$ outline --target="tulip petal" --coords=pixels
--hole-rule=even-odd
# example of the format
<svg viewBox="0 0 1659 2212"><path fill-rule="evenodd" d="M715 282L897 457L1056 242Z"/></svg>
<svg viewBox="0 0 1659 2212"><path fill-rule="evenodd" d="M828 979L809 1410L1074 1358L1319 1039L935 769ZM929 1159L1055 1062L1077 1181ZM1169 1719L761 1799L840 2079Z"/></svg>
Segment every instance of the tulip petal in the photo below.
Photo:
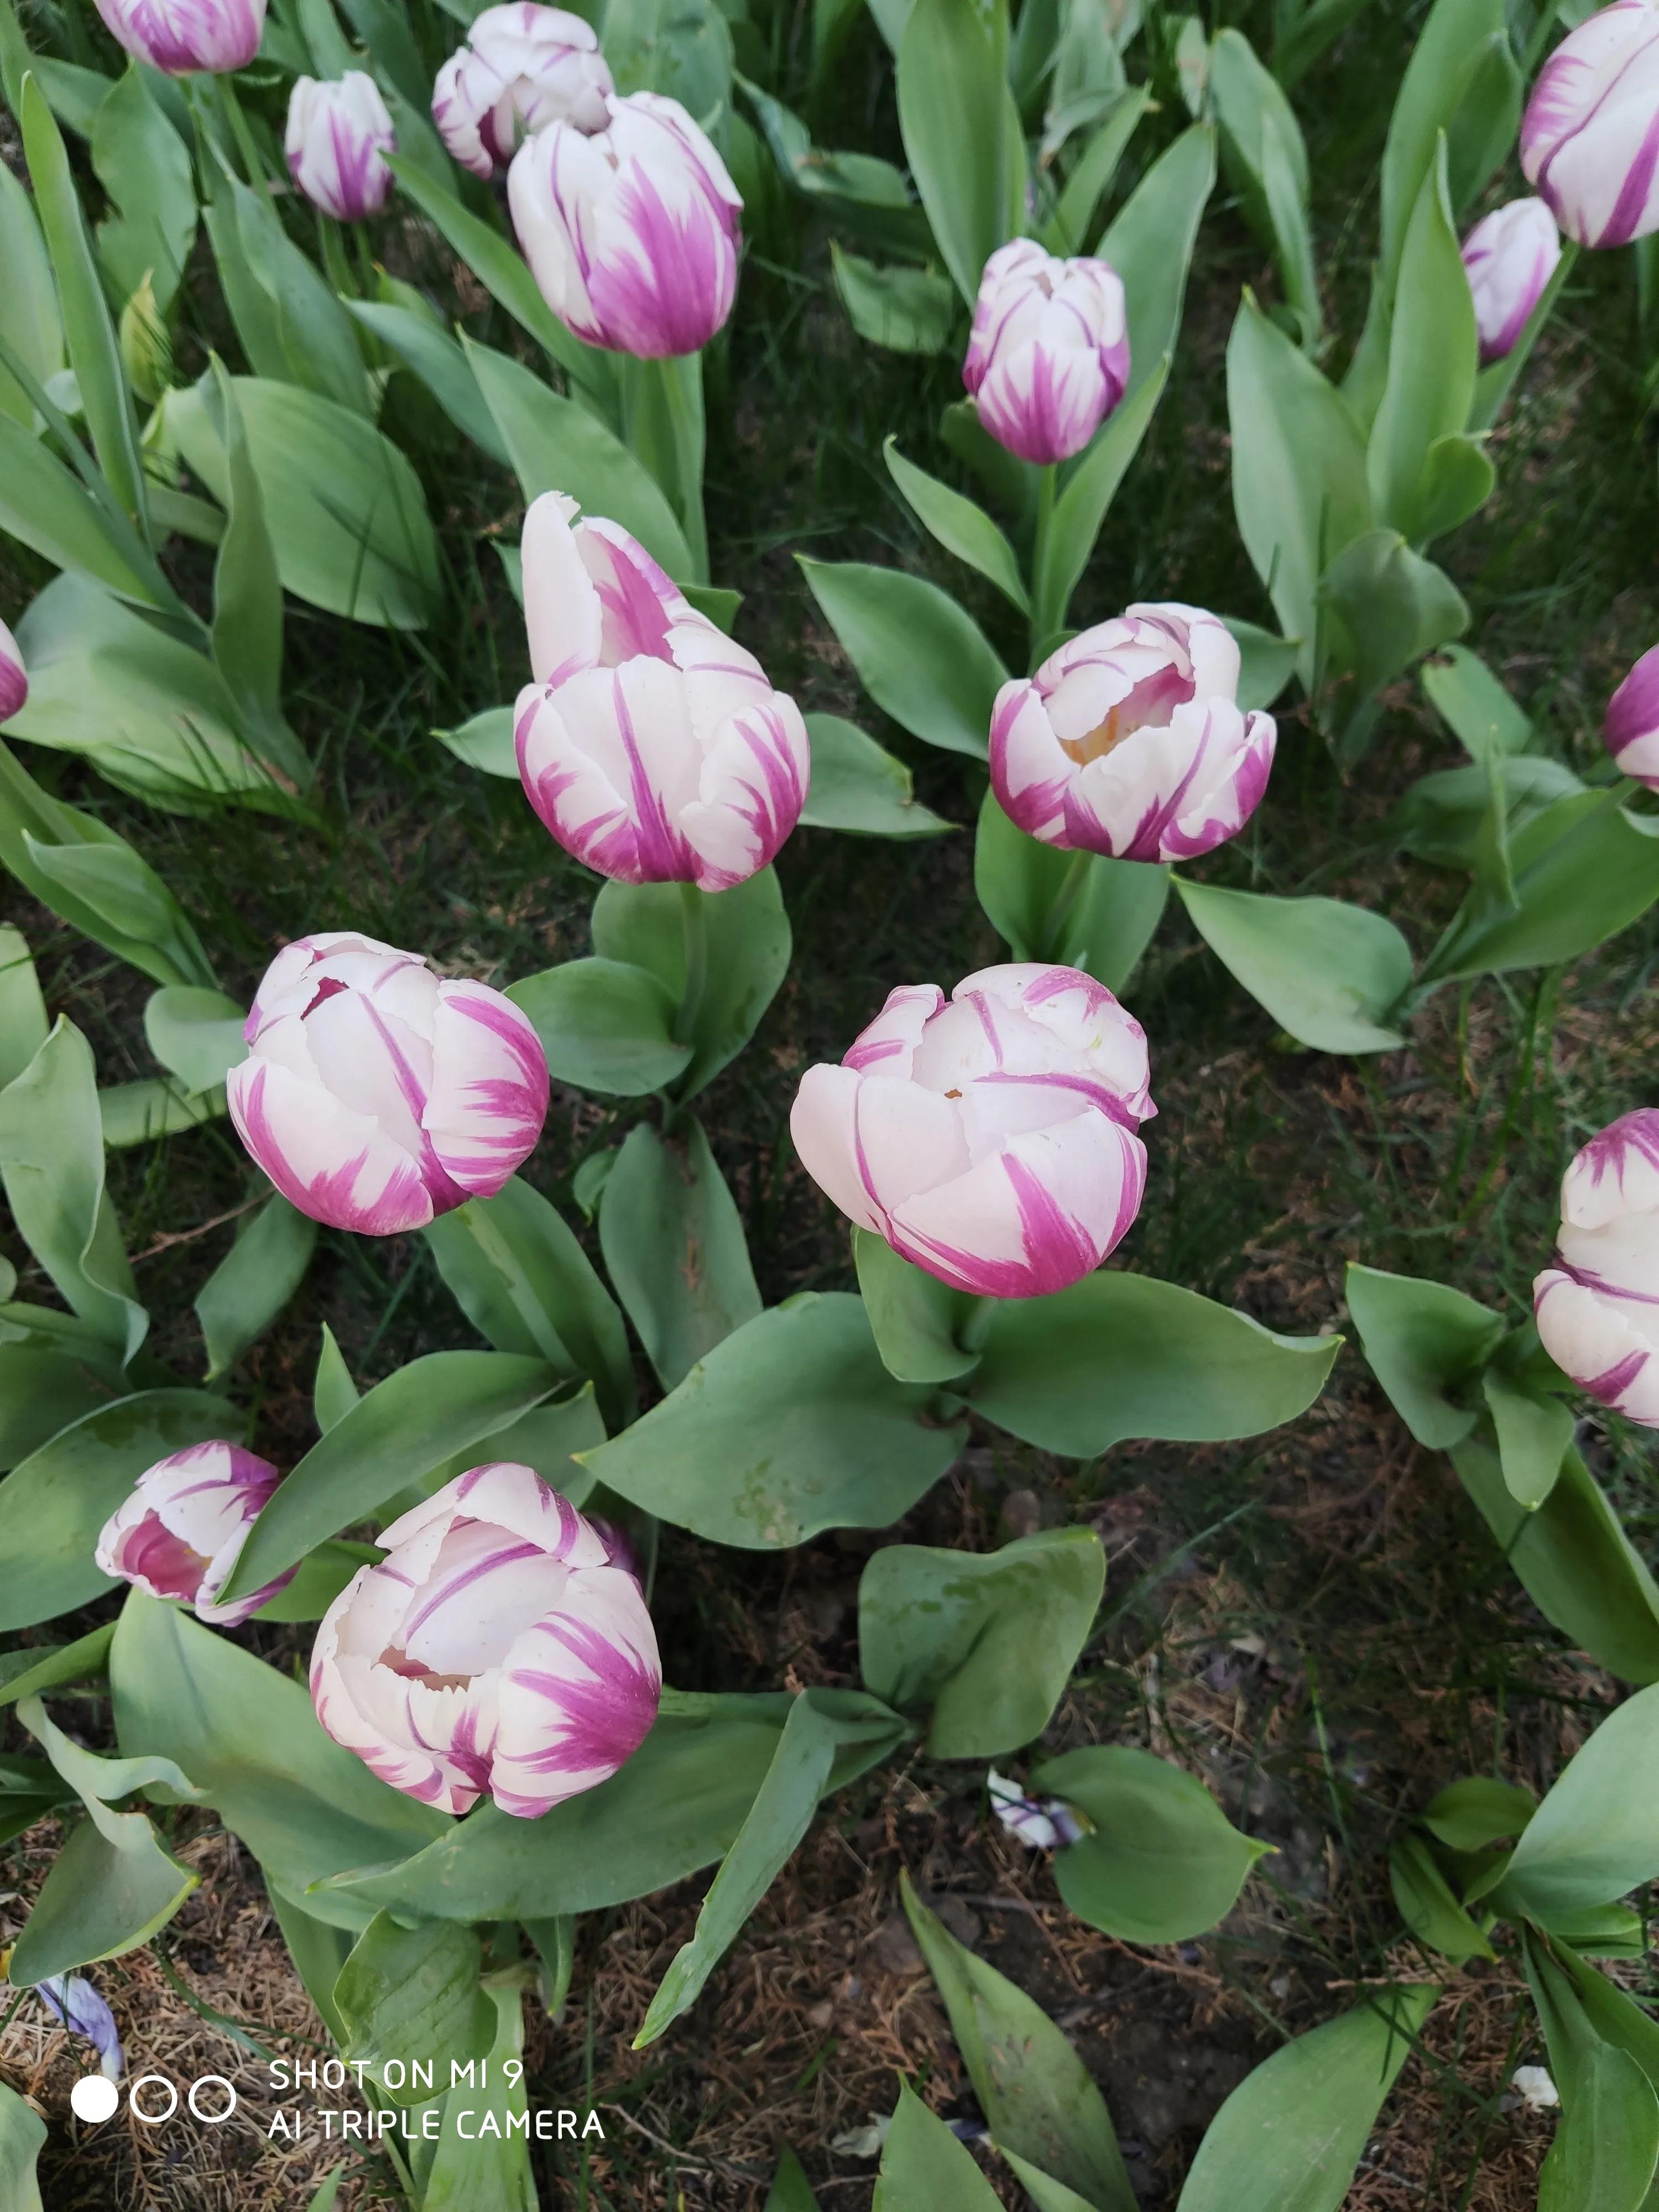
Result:
<svg viewBox="0 0 1659 2212"><path fill-rule="evenodd" d="M433 1200L416 1162L374 1121L270 1061L250 1058L231 1071L226 1081L228 1109L244 1145L278 1190L301 1212L330 1225L369 1234L387 1234L422 1226L433 1218Z"/></svg>
<svg viewBox="0 0 1659 2212"><path fill-rule="evenodd" d="M441 983L434 1027L433 1081L423 1115L424 1131L447 1176L465 1193L489 1197L499 1191L535 1147L544 1121L550 1098L550 1079L544 1051L529 1020L501 994L474 981Z"/></svg>
<svg viewBox="0 0 1659 2212"><path fill-rule="evenodd" d="M492 1800L505 1813L532 1818L610 1778L643 1741L655 1719L660 1698L661 1674L654 1631L637 1582L623 1569L603 1566L573 1577L558 1611L518 1638L503 1668L498 1693L500 1719L491 1777Z"/></svg>
<svg viewBox="0 0 1659 2212"><path fill-rule="evenodd" d="M579 670L600 665L604 606L572 522L576 512L575 502L563 495L550 491L538 496L527 509L520 539L523 602L535 686L562 684Z"/></svg>

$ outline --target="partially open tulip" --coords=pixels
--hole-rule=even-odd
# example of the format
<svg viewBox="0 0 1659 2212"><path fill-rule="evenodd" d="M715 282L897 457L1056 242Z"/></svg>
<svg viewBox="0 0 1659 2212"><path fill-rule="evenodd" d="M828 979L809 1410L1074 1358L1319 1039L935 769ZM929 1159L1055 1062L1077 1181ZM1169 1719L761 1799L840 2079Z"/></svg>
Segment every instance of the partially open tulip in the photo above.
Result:
<svg viewBox="0 0 1659 2212"><path fill-rule="evenodd" d="M1640 1109L1615 1120L1582 1149L1565 1172L1561 1191L1561 1223L1553 1263L1534 1282L1535 1320L1540 1340L1552 1358L1587 1395L1644 1426L1659 1427L1659 1109Z"/></svg>
<svg viewBox="0 0 1659 2212"><path fill-rule="evenodd" d="M440 981L423 959L351 932L300 939L280 952L261 982L245 1028L250 1054L227 1078L228 1109L247 1150L290 1203L319 1222L374 1235L417 1228L473 1197L495 1195L535 1146L550 1092L544 1053L527 1018L502 994L474 981Z"/></svg>
<svg viewBox="0 0 1659 2212"><path fill-rule="evenodd" d="M155 1597L188 1604L203 1621L234 1625L247 1618L291 1581L294 1569L242 1598L222 1605L217 1595L228 1579L250 1527L279 1482L277 1468L234 1443L211 1440L174 1453L149 1468L100 1534L95 1561L104 1574L128 1582Z"/></svg>
<svg viewBox="0 0 1659 2212"><path fill-rule="evenodd" d="M564 848L600 873L628 883L684 881L715 892L748 879L770 861L798 821L808 788L811 757L805 725L792 697L774 690L758 662L698 611L629 533L605 520L577 520L575 502L550 492L532 503L523 530L521 572L533 678L515 702L515 743L522 784L540 819Z"/></svg>
<svg viewBox="0 0 1659 2212"><path fill-rule="evenodd" d="M324 1616L311 1665L311 1692L322 1727L393 1788L459 1814L487 1793L502 1812L531 1819L609 1778L635 1751L654 1722L661 1692L655 1634L640 1585L604 1534L525 1465L498 1462L459 1475L381 1533L386 1559L361 1570Z"/></svg>
<svg viewBox="0 0 1659 2212"><path fill-rule="evenodd" d="M299 77L291 90L285 136L285 155L295 184L312 204L340 222L359 222L380 210L393 181L384 155L396 149L395 131L380 92L371 76L362 71L349 71L338 82Z"/></svg>
<svg viewBox="0 0 1659 2212"><path fill-rule="evenodd" d="M536 132L513 158L508 181L509 207L517 236L541 292L554 313L575 335L591 343L644 358L690 355L705 346L728 319L735 293L741 198L713 144L678 100L641 91L610 103L605 126L595 131L574 116Z"/></svg>
<svg viewBox="0 0 1659 2212"><path fill-rule="evenodd" d="M1275 722L1263 711L1243 712L1236 702L1241 665L1239 648L1223 622L1201 610L1167 602L1132 605L1121 617L1080 633L1048 657L1031 678L1010 680L994 703L990 735L990 775L998 802L1014 823L1050 846L1143 862L1167 862L1200 855L1237 832L1264 795L1276 744Z"/></svg>
<svg viewBox="0 0 1659 2212"><path fill-rule="evenodd" d="M172 76L199 72L229 73L247 65L258 52L266 10L266 0L96 0L100 15L116 40L134 58Z"/></svg>
<svg viewBox="0 0 1659 2212"><path fill-rule="evenodd" d="M1136 1127L1153 1115L1145 1032L1108 990L1085 973L1066 967L1016 963L982 969L960 981L949 1001L936 986L899 987L839 1064L809 1068L791 1112L792 1138L807 1170L852 1222L882 1237L903 1256L958 1290L1001 1297L1028 1297L1063 1289L1096 1268L1127 1231L1142 1199L1147 1158Z"/></svg>
<svg viewBox="0 0 1659 2212"><path fill-rule="evenodd" d="M1111 264L1095 258L1056 258L1028 238L1000 246L987 262L981 282L963 375L985 428L1010 452L1031 463L1054 463L1080 452L1123 397L1131 368L1123 284Z"/></svg>
<svg viewBox="0 0 1659 2212"><path fill-rule="evenodd" d="M1659 789L1659 646L1648 650L1636 662L1609 702L1604 722L1605 742L1621 773L1654 789Z"/></svg>
<svg viewBox="0 0 1659 2212"><path fill-rule="evenodd" d="M28 680L21 650L10 629L0 621L0 724L3 724L21 710L28 696Z"/></svg>
<svg viewBox="0 0 1659 2212"><path fill-rule="evenodd" d="M1594 248L1620 246L1659 228L1659 9L1651 0L1616 0L1572 30L1547 61L1535 82L1520 127L1520 159L1524 175L1550 206L1566 236Z"/></svg>
<svg viewBox="0 0 1659 2212"><path fill-rule="evenodd" d="M473 21L464 45L441 66L434 86L433 118L448 151L456 161L483 178L508 166L523 138L566 119L586 133L604 131L613 82L593 27L565 9L535 4L535 0L509 0L509 3L487 8Z"/></svg>
<svg viewBox="0 0 1659 2212"><path fill-rule="evenodd" d="M1512 351L1560 260L1561 245L1556 220L1544 200L1533 196L1511 201L1487 216L1471 230L1461 250L1473 297L1483 364L1506 357Z"/></svg>

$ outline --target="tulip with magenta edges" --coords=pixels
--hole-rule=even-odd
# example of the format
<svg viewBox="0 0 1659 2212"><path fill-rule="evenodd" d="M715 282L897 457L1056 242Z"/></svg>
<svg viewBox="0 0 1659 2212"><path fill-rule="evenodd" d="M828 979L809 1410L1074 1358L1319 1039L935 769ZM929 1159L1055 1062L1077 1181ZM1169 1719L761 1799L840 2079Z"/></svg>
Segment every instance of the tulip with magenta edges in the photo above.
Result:
<svg viewBox="0 0 1659 2212"><path fill-rule="evenodd" d="M250 1053L227 1077L228 1109L244 1144L281 1193L303 1213L331 1226L378 1235L418 1228L475 1196L494 1196L534 1148L548 1106L550 1084L544 1052L529 1021L505 995L476 981L441 980L422 958L349 931L302 938L279 952L260 984L244 1030Z"/></svg>
<svg viewBox="0 0 1659 2212"><path fill-rule="evenodd" d="M134 58L167 75L179 76L199 72L223 74L238 70L253 60L261 42L266 10L265 0L97 0L99 14L118 43Z"/></svg>
<svg viewBox="0 0 1659 2212"><path fill-rule="evenodd" d="M381 1533L386 1559L361 1570L330 1608L318 1632L309 1680L321 1726L393 1788L457 1814L488 1794L499 1810L529 1820L607 1779L633 1754L654 1722L662 1689L656 1639L644 1597L618 1538L580 1513L526 1466L503 1462L480 1466L453 1480Z"/></svg>
<svg viewBox="0 0 1659 2212"><path fill-rule="evenodd" d="M1512 200L1477 223L1464 241L1462 254L1473 296L1483 365L1506 357L1513 350L1561 258L1561 242L1554 216L1543 199L1534 197Z"/></svg>
<svg viewBox="0 0 1659 2212"><path fill-rule="evenodd" d="M0 622L0 724L3 724L21 711L27 700L29 688L27 671L21 651L12 633L3 622Z"/></svg>
<svg viewBox="0 0 1659 2212"><path fill-rule="evenodd" d="M1621 773L1650 789L1659 790L1659 647L1650 648L1638 659L1609 702L1604 722L1604 738L1608 750Z"/></svg>
<svg viewBox="0 0 1659 2212"><path fill-rule="evenodd" d="M604 519L578 520L574 501L550 492L532 503L521 538L524 600L534 681L520 694L514 710L515 748L524 790L547 830L569 853L599 872L624 883L677 882L717 892L745 881L770 862L800 817L811 769L805 726L792 697L774 690L757 660L689 604L678 588L629 533Z"/></svg>
<svg viewBox="0 0 1659 2212"><path fill-rule="evenodd" d="M312 204L339 222L355 223L380 210L393 181L384 155L396 150L395 131L380 92L369 75L352 70L337 82L300 77L291 90L284 143L287 163L296 186Z"/></svg>
<svg viewBox="0 0 1659 2212"><path fill-rule="evenodd" d="M509 164L522 141L556 123L569 121L580 131L594 134L605 129L613 82L592 26L565 9L537 4L534 0L509 0L509 3L485 9L471 24L465 44L443 64L434 84L433 119L453 159L485 179Z"/></svg>
<svg viewBox="0 0 1659 2212"><path fill-rule="evenodd" d="M1061 1291L1099 1267L1132 1224L1143 1197L1147 1159L1137 1126L1153 1115L1146 1035L1111 993L1086 974L1067 967L1015 963L980 970L958 983L950 1000L934 985L899 987L839 1063L809 1068L792 1109L791 1133L804 1166L845 1215L913 1262L959 1291L1006 1299Z"/></svg>
<svg viewBox="0 0 1659 2212"><path fill-rule="evenodd" d="M1122 617L1082 632L1050 655L1030 678L1011 680L998 691L990 721L990 776L998 803L1018 828L1050 846L1141 862L1167 862L1199 856L1238 832L1264 794L1274 753L1277 731L1271 715L1237 706L1240 649L1223 623L1201 610L1168 603L1133 605Z"/></svg>
<svg viewBox="0 0 1659 2212"><path fill-rule="evenodd" d="M1129 378L1130 357L1122 282L1110 264L1096 258L1059 259L1027 238L1003 246L988 258L981 279L962 377L985 428L1006 450L1033 464L1054 464L1080 452L1121 399Z"/></svg>
<svg viewBox="0 0 1659 2212"><path fill-rule="evenodd" d="M1538 76L1521 124L1519 148L1522 173L1551 209L1566 237L1583 246L1601 249L1623 246L1659 229L1659 7L1651 0L1617 0L1577 25L1553 52Z"/></svg>
<svg viewBox="0 0 1659 2212"><path fill-rule="evenodd" d="M1603 1129L1581 1150L1565 1173L1561 1193L1561 1219L1553 1265L1538 1276L1534 1285L1535 1321L1540 1341L1550 1357L1589 1396L1646 1427L1659 1427L1659 1109L1641 1109L1623 1115Z"/></svg>
<svg viewBox="0 0 1659 2212"><path fill-rule="evenodd" d="M243 1597L223 1604L218 1600L240 1555L248 1529L278 1484L278 1469L249 1450L228 1441L210 1441L176 1452L151 1466L100 1532L94 1557L104 1574L128 1582L155 1597L188 1604L203 1621L233 1626L248 1618L291 1581L294 1569Z"/></svg>

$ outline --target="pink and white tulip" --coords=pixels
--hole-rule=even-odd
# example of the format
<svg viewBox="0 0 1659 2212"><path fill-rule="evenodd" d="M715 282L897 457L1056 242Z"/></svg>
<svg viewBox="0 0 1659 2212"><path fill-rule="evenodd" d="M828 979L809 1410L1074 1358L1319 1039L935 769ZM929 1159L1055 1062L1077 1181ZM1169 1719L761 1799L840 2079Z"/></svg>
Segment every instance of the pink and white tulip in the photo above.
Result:
<svg viewBox="0 0 1659 2212"><path fill-rule="evenodd" d="M515 702L515 746L523 787L541 821L564 848L598 872L627 883L684 881L715 892L745 881L769 863L799 820L810 781L810 750L804 723L792 697L774 690L758 662L699 612L628 532L605 519L577 520L574 501L548 492L529 508L521 540L524 598L533 678Z"/></svg>
<svg viewBox="0 0 1659 2212"><path fill-rule="evenodd" d="M1582 1149L1565 1172L1561 1191L1561 1223L1553 1263L1534 1282L1534 1312L1540 1339L1551 1358L1589 1396L1646 1427L1659 1427L1659 1109L1640 1109L1615 1120Z"/></svg>
<svg viewBox="0 0 1659 2212"><path fill-rule="evenodd" d="M290 173L297 187L313 204L341 222L358 222L381 210L393 179L384 156L396 149L396 133L382 96L371 76L354 70L336 82L299 77L291 90L285 136L285 153Z"/></svg>
<svg viewBox="0 0 1659 2212"><path fill-rule="evenodd" d="M1555 218L1545 200L1532 196L1506 203L1474 226L1462 245L1462 254L1473 295L1482 364L1503 359L1512 351L1559 262L1562 246Z"/></svg>
<svg viewBox="0 0 1659 2212"><path fill-rule="evenodd" d="M1200 855L1238 832L1265 793L1277 740L1273 718L1261 711L1243 712L1236 702L1241 662L1238 647L1224 623L1210 613L1174 603L1146 603L1073 637L1041 665L1033 677L1010 680L996 695L990 730L990 776L999 805L1018 827L1048 845L1142 862L1170 862Z"/></svg>
<svg viewBox="0 0 1659 2212"><path fill-rule="evenodd" d="M525 1465L497 1462L459 1476L381 1533L386 1559L360 1571L321 1621L310 1669L312 1694L321 1726L394 1789L459 1815L487 1793L501 1812L532 1819L610 1778L634 1753L655 1720L662 1683L654 1632L640 1585L608 1537Z"/></svg>
<svg viewBox="0 0 1659 2212"><path fill-rule="evenodd" d="M0 621L0 724L3 724L21 711L27 702L29 688L27 671L21 650L12 632L3 623Z"/></svg>
<svg viewBox="0 0 1659 2212"><path fill-rule="evenodd" d="M495 1195L535 1147L550 1092L544 1053L528 1019L504 995L477 981L439 980L423 959L354 933L337 931L296 940L279 953L262 980L244 1030L250 1053L227 1077L228 1109L246 1148L285 1198L311 1218L337 1227L378 1235L418 1228L473 1197Z"/></svg>
<svg viewBox="0 0 1659 2212"><path fill-rule="evenodd" d="M1618 247L1659 229L1659 7L1651 0L1617 0L1579 24L1557 47L1538 76L1521 125L1520 156L1523 173L1552 209L1565 234L1591 247Z"/></svg>
<svg viewBox="0 0 1659 2212"><path fill-rule="evenodd" d="M949 1001L935 985L899 987L839 1064L809 1068L792 1109L791 1133L803 1164L844 1214L918 1266L963 1291L1012 1299L1059 1291L1097 1268L1131 1226L1143 1197L1147 1157L1136 1127L1153 1115L1145 1032L1108 990L1081 970L1013 963L980 970L959 983Z"/></svg>
<svg viewBox="0 0 1659 2212"><path fill-rule="evenodd" d="M133 58L169 76L232 72L253 61L262 39L267 0L97 0L98 12L116 41Z"/></svg>
<svg viewBox="0 0 1659 2212"><path fill-rule="evenodd" d="M174 1453L149 1468L100 1534L95 1561L104 1574L128 1582L154 1597L188 1604L203 1621L232 1626L247 1619L292 1580L294 1568L255 1591L224 1605L217 1601L241 1551L248 1529L279 1483L278 1470L265 1460L230 1442L211 1440Z"/></svg>
<svg viewBox="0 0 1659 2212"><path fill-rule="evenodd" d="M538 287L553 312L575 335L590 343L645 358L690 355L709 343L730 314L735 293L741 198L714 145L677 100L641 91L609 104L605 127L592 131L574 116L540 130L520 148L509 170L508 198L514 229Z"/></svg>
<svg viewBox="0 0 1659 2212"><path fill-rule="evenodd" d="M1040 464L1057 463L1081 451L1122 398L1130 374L1123 283L1109 263L1095 258L1060 258L1048 255L1035 240L1022 238L999 248L987 262L981 282L963 374L984 427L1006 448L1024 460Z"/></svg>
<svg viewBox="0 0 1659 2212"><path fill-rule="evenodd" d="M523 139L563 120L590 134L605 131L613 82L592 26L571 11L526 0L509 0L509 3L487 8L473 21L464 44L442 66L434 84L433 119L449 153L459 163L485 179L509 164Z"/></svg>
<svg viewBox="0 0 1659 2212"><path fill-rule="evenodd" d="M1621 773L1652 789L1659 789L1659 646L1648 650L1636 662L1610 700L1604 720L1604 736L1607 745Z"/></svg>

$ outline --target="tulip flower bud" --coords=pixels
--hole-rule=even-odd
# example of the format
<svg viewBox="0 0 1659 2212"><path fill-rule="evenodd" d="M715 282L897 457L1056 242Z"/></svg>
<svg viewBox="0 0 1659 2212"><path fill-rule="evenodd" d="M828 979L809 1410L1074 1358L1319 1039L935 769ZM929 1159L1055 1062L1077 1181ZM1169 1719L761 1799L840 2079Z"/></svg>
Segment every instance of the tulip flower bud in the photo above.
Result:
<svg viewBox="0 0 1659 2212"><path fill-rule="evenodd" d="M158 404L172 384L173 356L171 337L155 297L152 272L148 272L124 304L118 320L118 340L124 369L136 393L152 405Z"/></svg>
<svg viewBox="0 0 1659 2212"><path fill-rule="evenodd" d="M0 621L0 724L3 724L21 712L27 699L29 688L27 672L21 651L10 629Z"/></svg>
<svg viewBox="0 0 1659 2212"><path fill-rule="evenodd" d="M289 169L298 189L316 206L341 222L357 222L380 210L393 179L383 155L396 149L395 131L379 88L367 73L352 70L336 82L300 77L290 93L284 143Z"/></svg>
<svg viewBox="0 0 1659 2212"><path fill-rule="evenodd" d="M1525 197L1508 203L1475 225L1462 245L1462 257L1473 297L1483 365L1506 357L1516 345L1560 259L1561 246L1556 221L1545 200Z"/></svg>
<svg viewBox="0 0 1659 2212"><path fill-rule="evenodd" d="M393 1788L458 1814L487 1792L501 1812L532 1819L610 1778L635 1751L655 1720L662 1685L654 1632L639 1583L595 1527L526 1466L500 1462L476 1468L448 1483L380 1534L386 1559L360 1571L321 1621L311 1664L311 1690L321 1726Z"/></svg>
<svg viewBox="0 0 1659 2212"><path fill-rule="evenodd" d="M1272 716L1237 707L1240 650L1224 623L1209 613L1174 603L1147 603L1074 636L1042 663L1032 678L1011 680L997 693L990 725L990 770L997 802L1018 826L1051 846L1144 862L1166 862L1199 856L1237 833L1263 796L1274 754L1277 733Z"/></svg>
<svg viewBox="0 0 1659 2212"><path fill-rule="evenodd" d="M514 710L517 757L525 790L543 823L565 848L600 873L627 883L684 881L714 892L744 882L769 863L800 817L811 771L805 726L792 697L774 690L758 662L696 610L631 536L607 520L575 520L575 502L549 492L532 504L522 535L523 591L534 681L520 694Z"/></svg>
<svg viewBox="0 0 1659 2212"><path fill-rule="evenodd" d="M1146 1158L1136 1126L1153 1115L1145 1033L1108 990L1081 970L1014 963L981 970L959 982L949 1002L934 985L898 988L838 1065L809 1068L792 1109L791 1133L805 1169L849 1218L945 1283L964 1291L1010 1299L1061 1291L1100 1265L1133 1222L1144 1192Z"/></svg>
<svg viewBox="0 0 1659 2212"><path fill-rule="evenodd" d="M98 11L112 36L131 57L169 76L184 76L198 72L229 73L247 65L258 52L264 28L267 0L97 0Z"/></svg>
<svg viewBox="0 0 1659 2212"><path fill-rule="evenodd" d="M1621 246L1659 228L1659 11L1651 0L1616 0L1572 30L1547 61L1536 81L1520 127L1520 159L1524 175L1547 203L1567 236L1594 248Z"/></svg>
<svg viewBox="0 0 1659 2212"><path fill-rule="evenodd" d="M105 1574L132 1583L152 1596L188 1604L203 1621L234 1625L246 1620L293 1579L294 1568L245 1597L221 1605L216 1598L231 1574L249 1528L279 1482L277 1468L246 1449L226 1441L210 1441L183 1449L156 1462L139 1478L136 1488L104 1526L95 1550L96 1564Z"/></svg>
<svg viewBox="0 0 1659 2212"><path fill-rule="evenodd" d="M1621 773L1654 789L1659 789L1659 646L1648 650L1638 659L1609 702L1604 721L1605 742Z"/></svg>
<svg viewBox="0 0 1659 2212"><path fill-rule="evenodd" d="M1030 463L1054 464L1081 451L1122 398L1131 369L1123 284L1111 264L1093 257L1060 260L1028 238L1000 246L986 262L962 376L986 429L1009 451Z"/></svg>
<svg viewBox="0 0 1659 2212"><path fill-rule="evenodd" d="M1560 1225L1553 1265L1534 1281L1534 1311L1539 1336L1550 1358L1590 1396L1644 1426L1659 1428L1659 1109L1640 1109L1615 1120L1581 1150L1563 1176Z"/></svg>
<svg viewBox="0 0 1659 2212"><path fill-rule="evenodd" d="M261 981L244 1030L250 1053L227 1077L228 1109L246 1148L280 1191L301 1211L329 1225L379 1235L419 1227L473 1197L495 1194L535 1146L550 1091L544 1054L530 1022L503 994L472 981L440 981L424 960L354 933L338 932L299 939L280 952Z"/></svg>
<svg viewBox="0 0 1659 2212"><path fill-rule="evenodd" d="M511 162L508 201L516 234L542 294L560 320L586 342L646 359L694 354L708 343L728 319L735 293L741 198L713 144L678 101L641 91L610 103L605 128L594 131L574 115L529 137Z"/></svg>
<svg viewBox="0 0 1659 2212"><path fill-rule="evenodd" d="M473 21L464 44L444 64L434 82L433 119L452 157L485 179L510 163L522 139L567 119L583 133L602 133L606 125L612 80L593 27L580 16L561 8L535 4L535 0L510 0L510 3L487 8Z"/></svg>

